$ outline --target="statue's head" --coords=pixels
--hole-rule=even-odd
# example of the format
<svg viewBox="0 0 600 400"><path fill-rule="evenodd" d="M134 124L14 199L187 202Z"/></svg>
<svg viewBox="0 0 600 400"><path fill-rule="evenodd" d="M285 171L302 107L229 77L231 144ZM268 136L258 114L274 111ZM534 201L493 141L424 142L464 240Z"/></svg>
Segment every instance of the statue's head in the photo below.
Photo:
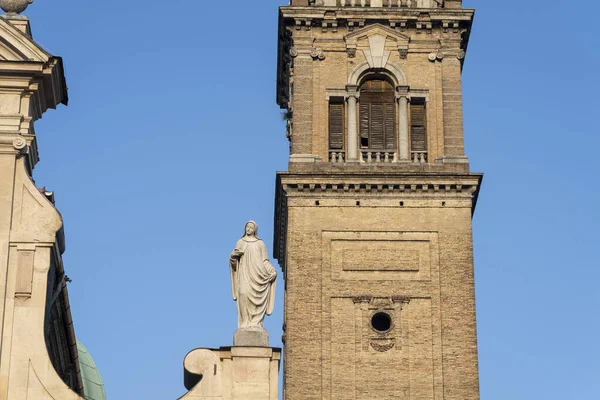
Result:
<svg viewBox="0 0 600 400"><path fill-rule="evenodd" d="M259 236L258 235L258 227L255 221L248 221L245 226L244 236L255 237Z"/></svg>

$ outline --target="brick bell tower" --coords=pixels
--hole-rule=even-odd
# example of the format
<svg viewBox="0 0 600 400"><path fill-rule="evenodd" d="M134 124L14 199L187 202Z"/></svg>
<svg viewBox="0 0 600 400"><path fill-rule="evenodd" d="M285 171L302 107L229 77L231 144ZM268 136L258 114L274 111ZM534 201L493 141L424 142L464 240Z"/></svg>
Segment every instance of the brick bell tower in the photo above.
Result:
<svg viewBox="0 0 600 400"><path fill-rule="evenodd" d="M286 112L290 150L289 171L277 174L275 254L285 274L284 400L372 400L479 399L478 368L471 219L483 175L471 172L464 150L461 77L474 11L462 8L461 0L291 0L291 5L280 8L277 102Z"/></svg>

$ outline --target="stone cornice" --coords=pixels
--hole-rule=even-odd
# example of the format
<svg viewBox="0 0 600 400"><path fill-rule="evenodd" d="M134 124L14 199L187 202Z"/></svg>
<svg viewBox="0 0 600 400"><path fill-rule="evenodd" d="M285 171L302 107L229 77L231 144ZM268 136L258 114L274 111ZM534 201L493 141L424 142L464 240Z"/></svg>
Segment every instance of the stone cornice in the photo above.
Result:
<svg viewBox="0 0 600 400"><path fill-rule="evenodd" d="M474 13L473 9L451 8L431 9L411 8L331 7L311 6L309 7L286 6L280 7L277 82L277 102L281 108L288 109L290 97L290 70L293 66L293 56L311 57L316 60L325 60L328 51L344 51L336 41L346 36L351 38L355 35L365 32L377 25L388 32L397 32L397 37L404 37L398 43L398 50L403 60L410 53L430 52L440 50L440 40L445 41L441 46L444 52L457 57L463 62L466 53ZM356 49L352 43L345 43L349 59L355 57ZM331 32L332 36L315 38L311 29L318 29L324 32ZM433 60L437 59L438 52Z"/></svg>
<svg viewBox="0 0 600 400"><path fill-rule="evenodd" d="M389 8L335 7L305 7L285 6L280 8L281 17L285 19L306 19L334 21L335 20L386 20L395 21L404 19L411 20L422 20L427 17L432 21L462 21L470 23L474 17L475 10L471 9L441 9Z"/></svg>
<svg viewBox="0 0 600 400"><path fill-rule="evenodd" d="M441 201L442 207L446 201L457 202L455 201L470 202L472 214L475 210L483 174L475 173L438 173L434 174L420 173L297 173L281 172L277 173L275 209L274 255L284 272L286 268L286 262L287 224L289 199L295 201L314 200L317 207L320 199L366 199L381 201L412 199L420 201L428 201L432 200Z"/></svg>
<svg viewBox="0 0 600 400"><path fill-rule="evenodd" d="M403 31L409 28L415 28L418 34L423 31L430 32L434 29L438 29L444 32L462 33L462 31L470 31L475 11L471 9L416 9L394 8L356 8L322 7L299 7L287 6L280 8L280 29L286 26L292 29L309 31L314 28L320 28L324 31L331 29L334 33L341 29L346 29L350 32L364 27L372 23L381 23L385 21L392 29Z"/></svg>
<svg viewBox="0 0 600 400"><path fill-rule="evenodd" d="M451 174L446 175L394 174L304 174L278 173L281 184L287 196L300 197L317 193L321 196L355 196L359 194L383 194L409 196L443 197L447 196L471 198L476 197L482 178L482 174L467 174L463 175Z"/></svg>

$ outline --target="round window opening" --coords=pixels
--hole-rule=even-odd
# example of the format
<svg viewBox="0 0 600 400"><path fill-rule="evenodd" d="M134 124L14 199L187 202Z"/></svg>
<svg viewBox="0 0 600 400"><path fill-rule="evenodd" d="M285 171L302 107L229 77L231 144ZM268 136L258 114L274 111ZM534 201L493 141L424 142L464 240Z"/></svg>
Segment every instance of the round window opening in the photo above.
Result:
<svg viewBox="0 0 600 400"><path fill-rule="evenodd" d="M380 312L372 316L371 322L372 326L376 331L381 332L386 332L390 330L392 325L392 320L390 315L386 313Z"/></svg>

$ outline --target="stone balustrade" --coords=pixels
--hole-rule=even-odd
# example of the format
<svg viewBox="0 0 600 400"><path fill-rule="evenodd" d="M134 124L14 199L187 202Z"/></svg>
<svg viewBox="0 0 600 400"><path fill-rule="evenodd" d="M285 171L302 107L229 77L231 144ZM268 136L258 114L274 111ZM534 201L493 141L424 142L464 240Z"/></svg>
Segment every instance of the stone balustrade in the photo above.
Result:
<svg viewBox="0 0 600 400"><path fill-rule="evenodd" d="M423 164L428 162L428 153L425 151L412 151L410 160L399 160L397 150L374 150L364 149L360 151L360 157L359 162L368 164L387 163L396 163L404 161L411 161L416 164ZM336 164L347 163L347 157L346 152L342 150L329 150L329 162Z"/></svg>
<svg viewBox="0 0 600 400"><path fill-rule="evenodd" d="M441 8L443 5L443 0L310 0L309 4L313 6L353 7L386 7L409 8Z"/></svg>
<svg viewBox="0 0 600 400"><path fill-rule="evenodd" d="M426 163L427 161L427 152L421 151L415 151L411 152L413 162L416 163Z"/></svg>
<svg viewBox="0 0 600 400"><path fill-rule="evenodd" d="M391 163L397 161L396 152L394 151L382 151L364 150L361 151L362 155L362 161L366 163Z"/></svg>
<svg viewBox="0 0 600 400"><path fill-rule="evenodd" d="M330 151L329 159L331 163L341 163L345 162L346 158L346 156L345 151L339 150L333 150L335 151Z"/></svg>

